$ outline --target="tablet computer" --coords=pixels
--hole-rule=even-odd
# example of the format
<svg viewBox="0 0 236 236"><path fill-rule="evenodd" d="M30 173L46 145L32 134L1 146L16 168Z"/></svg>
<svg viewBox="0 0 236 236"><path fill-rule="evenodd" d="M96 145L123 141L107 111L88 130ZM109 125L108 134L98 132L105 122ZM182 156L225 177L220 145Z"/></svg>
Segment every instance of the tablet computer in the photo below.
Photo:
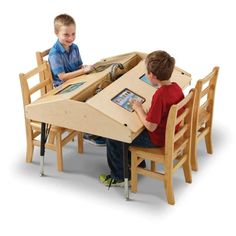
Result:
<svg viewBox="0 0 236 236"><path fill-rule="evenodd" d="M152 85L147 76L145 75L147 74L143 74L142 77L141 75L139 79L151 86L155 88L158 88L158 86L156 86Z"/></svg>
<svg viewBox="0 0 236 236"><path fill-rule="evenodd" d="M125 89L121 91L121 92L111 99L111 101L115 103L121 107L129 111L129 112L133 112L134 111L130 103L130 100L136 100L143 103L146 99L137 94L126 88Z"/></svg>
<svg viewBox="0 0 236 236"><path fill-rule="evenodd" d="M57 94L62 94L71 92L75 90L85 83L86 82L78 82L80 83L71 84L66 87L55 94L59 95Z"/></svg>

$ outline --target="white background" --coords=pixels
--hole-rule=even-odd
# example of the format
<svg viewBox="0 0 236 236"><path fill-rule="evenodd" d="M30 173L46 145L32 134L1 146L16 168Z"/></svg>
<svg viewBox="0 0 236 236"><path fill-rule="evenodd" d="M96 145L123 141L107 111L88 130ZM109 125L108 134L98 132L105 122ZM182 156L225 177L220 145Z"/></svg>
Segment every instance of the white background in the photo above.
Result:
<svg viewBox="0 0 236 236"><path fill-rule="evenodd" d="M1 128L0 143L1 147L0 210L0 235L143 235L158 235L162 234L189 235L224 235L235 235L235 180L236 156L233 147L235 143L235 85L236 45L235 26L236 18L233 0L197 1L182 0L178 1L164 0L130 1L126 0L114 1L69 0L45 1L9 0L1 4L0 22L1 84L0 96L1 108ZM73 143L64 151L65 171L61 174L56 171L55 153L46 152L46 178L40 178L38 174L39 168L38 149L36 149L33 164L25 164L25 137L23 108L18 74L29 70L36 66L35 51L47 49L53 45L56 39L53 30L53 20L56 15L62 13L72 14L77 23L77 35L76 42L79 46L84 63L91 64L102 58L132 51L150 52L159 49L166 50L176 58L177 66L186 70L192 74L192 86L212 70L213 66L220 65L220 70L216 93L214 120L214 153L211 157L206 154L204 144L200 143L198 151L200 170L193 174L193 183L189 185L184 183L181 171L178 172L174 182L176 203L173 207L166 203L163 184L141 178L139 192L131 195L132 201L124 201L122 189L107 189L98 182L97 177L101 171L107 171L105 149L85 146L85 156L79 156Z"/></svg>

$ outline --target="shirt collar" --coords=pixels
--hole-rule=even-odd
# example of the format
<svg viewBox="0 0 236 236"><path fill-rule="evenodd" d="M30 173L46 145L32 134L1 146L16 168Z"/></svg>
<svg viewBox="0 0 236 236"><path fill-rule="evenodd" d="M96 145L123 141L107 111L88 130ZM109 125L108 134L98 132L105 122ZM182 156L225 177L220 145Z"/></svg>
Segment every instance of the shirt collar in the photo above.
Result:
<svg viewBox="0 0 236 236"><path fill-rule="evenodd" d="M56 43L58 49L63 53L67 52L66 51L58 39ZM74 50L75 45L73 43L70 47L70 52L73 48Z"/></svg>

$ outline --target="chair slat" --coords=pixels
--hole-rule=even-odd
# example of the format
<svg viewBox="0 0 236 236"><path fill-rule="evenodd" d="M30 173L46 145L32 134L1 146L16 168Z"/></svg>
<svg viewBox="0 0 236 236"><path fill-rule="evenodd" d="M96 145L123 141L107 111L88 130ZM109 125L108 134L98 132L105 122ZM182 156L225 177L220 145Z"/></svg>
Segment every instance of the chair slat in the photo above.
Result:
<svg viewBox="0 0 236 236"><path fill-rule="evenodd" d="M205 127L207 128L202 128L198 131L200 131L197 135L197 141L199 142L202 138L206 136L206 135L209 131L209 127Z"/></svg>
<svg viewBox="0 0 236 236"><path fill-rule="evenodd" d="M175 125L179 125L178 124L182 122L180 121L183 121L185 117L189 114L190 110L191 109L186 108L182 114L178 116L176 120Z"/></svg>
<svg viewBox="0 0 236 236"><path fill-rule="evenodd" d="M161 180L164 180L164 174L150 171L145 169L141 168L138 167L137 169L137 173L147 176Z"/></svg>
<svg viewBox="0 0 236 236"><path fill-rule="evenodd" d="M211 103L212 102L208 99L206 102L203 102L205 103L200 106L200 114L203 110L207 110L207 108Z"/></svg>
<svg viewBox="0 0 236 236"><path fill-rule="evenodd" d="M187 154L186 154L182 156L174 166L173 169L173 173L177 171L184 163L186 160L187 162L187 157L188 159Z"/></svg>
<svg viewBox="0 0 236 236"><path fill-rule="evenodd" d="M39 66L40 67L35 68L27 73L25 74L24 75L25 79L27 80L34 76L40 72L44 71L45 69L46 71L47 65L48 64L44 63Z"/></svg>
<svg viewBox="0 0 236 236"><path fill-rule="evenodd" d="M178 143L179 144L175 145L174 149L173 158L174 160L177 156L178 158L179 153L183 151L189 143L190 140L189 139L185 139L184 142Z"/></svg>
<svg viewBox="0 0 236 236"><path fill-rule="evenodd" d="M49 84L51 82L48 80L46 80L32 87L29 91L30 95L34 94L36 92L42 88L43 88Z"/></svg>
<svg viewBox="0 0 236 236"><path fill-rule="evenodd" d="M205 95L209 93L209 88L210 90L209 86L205 88L201 93L201 98L205 96Z"/></svg>
<svg viewBox="0 0 236 236"><path fill-rule="evenodd" d="M181 127L179 131L174 135L174 139L173 140L174 142L178 141L182 136L183 138L183 136L187 130L188 130L189 126L190 125L186 124L185 125Z"/></svg>

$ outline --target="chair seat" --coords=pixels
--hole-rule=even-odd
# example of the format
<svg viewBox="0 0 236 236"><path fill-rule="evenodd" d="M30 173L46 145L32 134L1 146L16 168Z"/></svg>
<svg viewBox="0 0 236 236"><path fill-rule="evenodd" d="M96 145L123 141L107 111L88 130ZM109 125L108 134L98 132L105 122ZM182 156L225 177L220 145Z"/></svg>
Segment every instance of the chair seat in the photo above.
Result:
<svg viewBox="0 0 236 236"><path fill-rule="evenodd" d="M164 160L165 153L165 149L164 147L156 148L146 148L142 147L130 146L129 149L131 152L135 152L138 156L142 157L144 156L145 158L153 161L162 163ZM179 140L175 142L174 146L173 159L177 158L183 151L188 143L188 141L184 140L181 137ZM147 155L148 152L148 157Z"/></svg>
<svg viewBox="0 0 236 236"><path fill-rule="evenodd" d="M163 147L159 148L147 148L131 146L129 149L131 152L135 152L139 157L141 157L145 156L145 160L146 159L152 160L158 162L163 162L164 160L164 151L165 149Z"/></svg>

